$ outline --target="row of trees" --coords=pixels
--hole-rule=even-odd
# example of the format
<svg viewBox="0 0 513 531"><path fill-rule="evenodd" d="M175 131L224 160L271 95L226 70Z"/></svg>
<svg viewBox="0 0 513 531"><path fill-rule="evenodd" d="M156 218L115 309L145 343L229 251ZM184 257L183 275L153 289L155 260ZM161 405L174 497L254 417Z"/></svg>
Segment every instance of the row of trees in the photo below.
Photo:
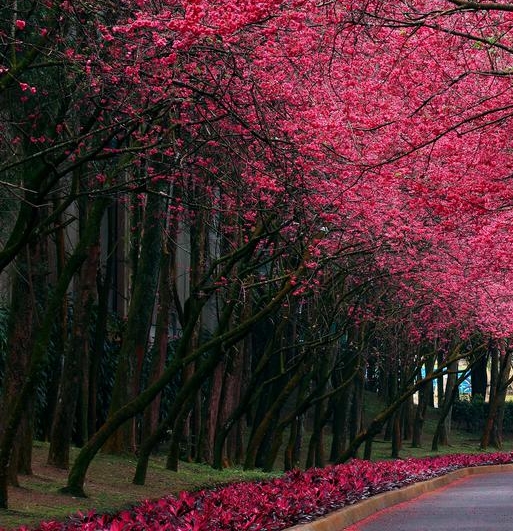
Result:
<svg viewBox="0 0 513 531"><path fill-rule="evenodd" d="M415 440L419 445L430 381L448 374L442 417L448 411L459 381L458 360L465 359L470 372L493 350L496 397L509 379L511 322L511 134L511 15L507 5L464 2L313 2L309 0L251 2L213 1L97 2L42 0L11 0L0 8L0 202L0 272L6 287L0 437L0 507L8 506L7 483L29 468L33 433L50 440L49 463L67 469L71 441L83 446L69 473L67 491L81 495L88 465L99 450L139 453L134 482L144 483L148 456L165 439L169 445L168 468L177 469L179 456L208 462L217 467L234 462L271 469L282 450L287 468L296 467L305 414L313 424L306 466L324 464L323 428L331 421L333 437L330 460L344 460L365 443L365 456L370 457L372 441L388 422L400 447L400 424L414 391L419 391ZM366 384L384 395L386 408L366 426L362 425L361 405Z"/></svg>

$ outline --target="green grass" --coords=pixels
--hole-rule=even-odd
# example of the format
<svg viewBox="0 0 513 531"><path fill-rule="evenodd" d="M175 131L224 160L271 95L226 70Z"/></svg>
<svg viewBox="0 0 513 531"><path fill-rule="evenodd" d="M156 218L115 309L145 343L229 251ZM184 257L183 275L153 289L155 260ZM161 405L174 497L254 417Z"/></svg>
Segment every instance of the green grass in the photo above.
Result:
<svg viewBox="0 0 513 531"><path fill-rule="evenodd" d="M10 506L9 510L0 510L0 527L11 529L24 525L34 526L41 521L61 520L74 513L94 509L101 513L118 510L132 503L146 499L155 499L168 494L176 494L183 490L193 490L236 481L250 481L281 475L278 469L275 474L266 474L260 471L244 471L238 467L217 471L206 465L181 462L177 473L165 469L165 456L152 458L149 465L146 486L132 485L132 477L135 470L136 461L134 457L119 457L100 453L93 462L89 470L85 486L88 499L75 498L61 494L58 490L66 484L67 472L46 466L48 447L47 443L35 443L33 455L33 476L20 476L20 487L9 490ZM479 434L472 434L463 430L453 429L450 435L450 447L441 447L438 453L431 452L431 440L436 426L437 412L431 408L426 421L422 448L412 448L409 441L404 442L400 454L401 458L430 456L452 453L479 453ZM373 460L389 459L391 454L391 443L378 436L373 445ZM366 395L366 418L379 411L380 403L371 395ZM511 451L513 446L511 437L505 441L503 451ZM303 447L307 447L309 437L305 436ZM330 444L330 437L327 433L326 446ZM77 452L73 448L72 457Z"/></svg>
<svg viewBox="0 0 513 531"><path fill-rule="evenodd" d="M78 511L85 512L92 509L102 512L115 511L141 500L158 498L170 494L176 494L183 490L195 490L229 482L250 481L274 476L278 474L265 474L260 471L244 471L239 468L215 470L206 465L191 463L180 463L180 470L175 472L165 469L165 456L152 458L149 465L146 486L132 485L132 479L136 464L135 458L98 454L90 467L85 485L87 498L77 498L61 494L58 490L66 484L67 472L46 465L48 447L46 443L35 442L33 452L33 476L19 476L20 487L12 487L9 491L9 510L0 510L0 526L9 529L16 528L22 525L35 526L41 521L54 520L61 520Z"/></svg>
<svg viewBox="0 0 513 531"><path fill-rule="evenodd" d="M431 445L436 428L438 419L438 411L434 408L429 408L427 413L423 431L422 447L418 448L411 448L411 441L404 441L400 453L400 458L417 457L426 457L446 454L463 453L482 453L479 447L480 443L480 433L471 433L453 424L452 428L449 435L449 446L439 446L439 452L431 452ZM391 453L391 441L384 441L382 435L374 439L372 458L374 460L390 459ZM366 392L365 399L365 409L366 413L365 418L368 421L379 412L383 404L372 394ZM513 451L513 438L510 434L505 437L503 451ZM490 448L489 452L497 452L496 448Z"/></svg>

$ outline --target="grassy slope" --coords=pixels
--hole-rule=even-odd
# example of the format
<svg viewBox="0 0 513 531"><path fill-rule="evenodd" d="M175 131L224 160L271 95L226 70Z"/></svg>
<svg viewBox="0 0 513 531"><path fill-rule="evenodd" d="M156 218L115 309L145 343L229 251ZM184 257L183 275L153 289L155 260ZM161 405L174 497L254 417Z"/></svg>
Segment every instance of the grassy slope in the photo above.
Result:
<svg viewBox="0 0 513 531"><path fill-rule="evenodd" d="M226 482L258 479L269 476L257 471L253 472L244 472L239 469L228 469L221 471L216 471L207 466L181 462L179 473L166 470L164 466L164 458L154 458L151 462L146 486L133 486L131 482L135 466L134 458L125 458L99 454L91 466L86 484L87 499L79 499L59 494L58 489L66 483L66 472L46 466L48 446L42 443L36 443L34 447L34 476L20 477L20 488L11 488L10 493L10 510L0 510L0 526L11 529L23 525L35 525L41 521L55 519L63 519L68 515L93 508L101 512L118 509L132 502L145 499L154 499L171 493L175 494L182 490L191 490ZM452 446L441 449L440 453L470 453L478 451L478 436L453 429L450 440ZM436 413L431 411L426 426L423 448L412 449L408 442L404 442L401 457L421 457L434 454L430 452L431 439L436 423ZM373 447L375 460L389 458L391 449L390 443L377 438ZM513 442L509 441L503 450L511 450ZM374 403L368 403L368 409L372 411Z"/></svg>

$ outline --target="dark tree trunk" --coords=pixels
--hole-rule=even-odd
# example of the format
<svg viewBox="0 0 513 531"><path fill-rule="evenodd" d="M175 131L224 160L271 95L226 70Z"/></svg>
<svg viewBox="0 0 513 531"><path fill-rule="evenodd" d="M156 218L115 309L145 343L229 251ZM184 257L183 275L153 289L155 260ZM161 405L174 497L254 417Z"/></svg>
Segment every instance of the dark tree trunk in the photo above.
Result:
<svg viewBox="0 0 513 531"><path fill-rule="evenodd" d="M72 278L87 257L87 250L96 237L104 211L107 206L107 200L98 199L95 203L86 229L73 253L68 259L55 287L50 296L48 306L34 340L34 345L29 367L21 389L16 396L11 410L5 419L4 429L0 436L0 507L6 507L8 498L7 487L7 472L19 424L27 407L30 403L41 375L41 370L47 358L48 347L55 318L61 306L62 302Z"/></svg>
<svg viewBox="0 0 513 531"><path fill-rule="evenodd" d="M402 447L402 436L401 423L402 411L404 404L394 415L391 422L392 428L392 443L391 458L399 458L400 451Z"/></svg>
<svg viewBox="0 0 513 531"><path fill-rule="evenodd" d="M326 466L326 461L324 449L325 440L324 437L324 429L327 422L330 411L326 404L321 402L314 407L314 429L310 438L307 457L306 468L317 467L323 468L322 467Z"/></svg>
<svg viewBox="0 0 513 531"><path fill-rule="evenodd" d="M169 231L166 245L162 248L160 271L160 275L158 295L159 299L155 331L155 336L151 356L151 365L150 384L158 380L164 371L167 357L169 338L170 315L173 302L171 280L174 271L176 236L176 231L168 229ZM141 438L143 440L148 437L157 429L160 419L161 394L159 394L150 404L144 413Z"/></svg>
<svg viewBox="0 0 513 531"><path fill-rule="evenodd" d="M413 424L412 443L412 447L417 448L422 447L422 437L424 424L433 389L432 382L430 381L426 381L421 384L418 393L418 403L415 412L415 416ZM434 368L434 356L430 356L426 361L426 375L432 372Z"/></svg>
<svg viewBox="0 0 513 531"><path fill-rule="evenodd" d="M497 377L493 379L496 388L490 390L491 399L490 399L488 416L486 420L481 439L481 449L485 450L490 446L501 449L503 442L503 425L507 387L511 382L510 375L511 369L512 351L508 348L502 351L501 355L499 355L499 349L496 349L497 355L497 362L499 366Z"/></svg>
<svg viewBox="0 0 513 531"><path fill-rule="evenodd" d="M402 436L404 441L408 441L412 439L413 433L413 422L414 408L413 397L410 397L405 403L402 411L401 420Z"/></svg>
<svg viewBox="0 0 513 531"><path fill-rule="evenodd" d="M291 424L288 442L285 449L284 456L284 471L292 470L299 467L300 457L300 450L302 441L303 423L303 416L296 416Z"/></svg>
<svg viewBox="0 0 513 531"><path fill-rule="evenodd" d="M66 470L69 466L69 451L75 421L83 427L83 421L88 417L84 413L77 421L76 412L79 398L85 399L79 395L84 386L84 379L88 373L89 359L89 329L92 308L95 301L95 293L96 273L99 261L100 249L99 242L95 242L87 251L87 256L79 276L79 284L74 304L72 334L66 350L59 389L57 405L52 426L48 459L48 464Z"/></svg>
<svg viewBox="0 0 513 531"><path fill-rule="evenodd" d="M444 380L443 376L439 376L436 380L436 388L437 394L436 407L441 408L443 403L444 397ZM441 351L437 351L437 362L438 366L442 365L444 361L444 353Z"/></svg>
<svg viewBox="0 0 513 531"><path fill-rule="evenodd" d="M104 355L105 345L107 337L107 326L109 311L109 297L111 293L112 285L114 277L114 259L116 250L114 230L116 226L115 220L117 205L113 204L107 210L107 222L106 226L107 236L107 256L105 266L105 270L103 278L99 267L97 273L98 310L95 323L90 355L89 375L88 402L87 410L88 420L87 432L89 436L96 431L98 427L98 407L97 402L99 373L101 361Z"/></svg>
<svg viewBox="0 0 513 531"><path fill-rule="evenodd" d="M5 364L5 373L2 387L3 391L0 406L0 432L5 429L4 421L12 410L14 399L21 389L28 370L34 337L34 325L36 309L36 303L32 275L31 258L36 258L28 248L19 257L12 275L11 300L7 334L7 348ZM18 485L17 475L20 470L20 464L27 474L31 472L30 453L26 454L26 440L30 439L30 450L32 446L32 403L24 413L19 425L8 472L9 482L14 485Z"/></svg>
<svg viewBox="0 0 513 531"><path fill-rule="evenodd" d="M110 409L109 416L136 397L140 389L140 381L142 366L147 344L153 312L159 271L162 230L160 216L162 208L162 200L157 193L149 193L145 212L144 227L141 245L140 257L137 263L137 273L134 278L134 286L117 368ZM136 449L136 443L135 422L129 422L119 429L110 437L103 450L108 453L134 453Z"/></svg>
<svg viewBox="0 0 513 531"><path fill-rule="evenodd" d="M330 453L330 461L335 462L339 457L346 447L348 436L348 428L350 413L352 405L353 389L353 384L349 384L342 392L342 393L333 400L333 421L332 428L333 432L332 443Z"/></svg>
<svg viewBox="0 0 513 531"><path fill-rule="evenodd" d="M246 457L244 465L244 469L248 470L253 469L257 466L257 456L273 423L276 423L279 412L299 383L303 375L304 366L303 363L289 379L268 409L266 413L252 434L247 446Z"/></svg>
<svg viewBox="0 0 513 531"><path fill-rule="evenodd" d="M354 381L353 392L353 396L351 402L351 406L349 426L349 436L350 440L354 440L362 430L363 420L363 408L364 386L364 379L365 375L362 368L358 372ZM356 453L355 455L352 457L356 457Z"/></svg>
<svg viewBox="0 0 513 531"><path fill-rule="evenodd" d="M211 382L209 392L209 398L208 402L209 406L206 412L205 424L206 422L205 444L203 448L203 459L208 463L212 464L214 459L214 445L217 428L219 421L219 416L223 392L223 376L226 370L225 364L221 363L216 368L211 378Z"/></svg>
<svg viewBox="0 0 513 531"><path fill-rule="evenodd" d="M459 378L457 374L458 366L458 361L454 361L449 366L449 373L447 377L447 381L442 404L439 410L439 417L436 429L432 441L431 451L438 451L440 445L445 446L449 444L449 438L451 415L452 406L458 395L458 387L464 380L467 374L465 371Z"/></svg>
<svg viewBox="0 0 513 531"><path fill-rule="evenodd" d="M487 351L486 354L480 355L478 361L474 365L471 370L471 386L472 400L478 395L485 399L488 381L487 369L489 356Z"/></svg>
<svg viewBox="0 0 513 531"><path fill-rule="evenodd" d="M328 406L327 400L323 400L316 403L314 407L314 414L313 431L309 443L306 465L306 468L317 467L325 467L326 461L324 451L324 429L331 411ZM323 354L325 358L322 364L315 367L315 371L313 383L316 387L316 393L320 396L325 394L333 365L333 363L329 361L328 357L334 355L333 349L331 349Z"/></svg>

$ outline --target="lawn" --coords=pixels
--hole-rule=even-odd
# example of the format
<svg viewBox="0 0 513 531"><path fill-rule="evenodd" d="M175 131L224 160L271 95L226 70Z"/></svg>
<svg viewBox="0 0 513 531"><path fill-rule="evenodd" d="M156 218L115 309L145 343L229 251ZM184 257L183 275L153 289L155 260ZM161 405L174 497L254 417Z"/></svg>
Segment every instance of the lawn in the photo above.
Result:
<svg viewBox="0 0 513 531"><path fill-rule="evenodd" d="M267 479L283 475L277 468L276 474L266 474L259 471L244 471L239 468L233 468L217 471L206 465L181 462L179 472L174 472L164 469L165 457L153 457L150 462L146 486L138 486L131 483L136 462L134 457L119 457L99 453L90 467L85 487L88 499L75 498L59 493L59 489L65 485L67 472L46 466L48 444L35 442L34 448L32 476L20 476L20 488L10 488L10 509L0 511L0 527L11 529L24 525L32 527L42 521L61 520L78 511L86 512L94 508L98 512L117 511L133 503L148 499L153 500L171 494L207 488L226 483ZM467 454L478 453L479 440L477 435L453 428L450 439L451 446L442 448L437 454L430 451L431 439L436 423L436 412L432 410L426 423L423 448L411 448L409 442L404 442L400 457L404 459L449 454ZM390 442L378 437L373 446L373 459L384 460L389 458L391 450ZM374 405L372 397L367 396L367 409L372 412ZM513 451L513 443L509 439L502 450Z"/></svg>

